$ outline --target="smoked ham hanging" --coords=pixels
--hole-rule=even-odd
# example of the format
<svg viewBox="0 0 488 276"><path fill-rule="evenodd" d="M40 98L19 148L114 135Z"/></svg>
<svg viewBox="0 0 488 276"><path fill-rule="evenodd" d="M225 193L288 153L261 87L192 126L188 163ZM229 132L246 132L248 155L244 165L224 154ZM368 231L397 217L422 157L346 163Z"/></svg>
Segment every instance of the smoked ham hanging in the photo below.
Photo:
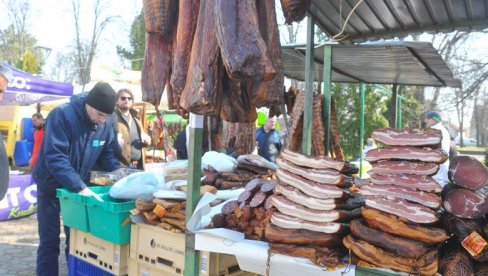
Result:
<svg viewBox="0 0 488 276"><path fill-rule="evenodd" d="M282 58L282 53L280 41L279 30L276 17L275 0L256 0L259 29L261 36L266 44L269 56L277 75L272 80L266 81L261 81L256 84L255 98L254 100L257 108L265 106L269 107L273 105L280 105L284 104L284 70Z"/></svg>
<svg viewBox="0 0 488 276"><path fill-rule="evenodd" d="M218 43L221 50L222 59L228 74L232 79L241 80L250 80L248 79L269 81L275 77L276 73L271 60L268 55L267 47L260 33L257 16L256 4L256 0L215 0L215 14L206 14L216 21L217 37Z"/></svg>
<svg viewBox="0 0 488 276"><path fill-rule="evenodd" d="M178 103L182 92L185 86L192 48L193 40L197 24L200 0L179 0L179 7L178 22L176 34L176 39L174 49L174 56L172 64L172 73L170 81L173 91L174 102Z"/></svg>
<svg viewBox="0 0 488 276"><path fill-rule="evenodd" d="M143 65L141 75L142 100L153 104L156 108L159 106L164 90L166 84L170 77L171 71L172 52L173 42L173 35L163 35L156 33L146 33L146 40Z"/></svg>
<svg viewBox="0 0 488 276"><path fill-rule="evenodd" d="M203 0L200 4L197 26L193 41L191 54L189 68L185 85L180 101L180 105L186 110L200 115L219 116L222 102L222 91L221 84L223 73L223 69L219 60L220 56L216 35L216 31L214 10L215 0Z"/></svg>

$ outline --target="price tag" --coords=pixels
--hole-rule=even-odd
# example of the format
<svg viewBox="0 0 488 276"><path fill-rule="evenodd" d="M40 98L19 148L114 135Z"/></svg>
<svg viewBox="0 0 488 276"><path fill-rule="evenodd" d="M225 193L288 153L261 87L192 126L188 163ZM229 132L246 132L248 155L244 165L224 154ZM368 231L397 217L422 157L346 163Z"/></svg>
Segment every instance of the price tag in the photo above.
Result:
<svg viewBox="0 0 488 276"><path fill-rule="evenodd" d="M487 241L480 235L475 231L473 231L470 235L465 238L461 243L464 248L474 257L481 253L488 245Z"/></svg>

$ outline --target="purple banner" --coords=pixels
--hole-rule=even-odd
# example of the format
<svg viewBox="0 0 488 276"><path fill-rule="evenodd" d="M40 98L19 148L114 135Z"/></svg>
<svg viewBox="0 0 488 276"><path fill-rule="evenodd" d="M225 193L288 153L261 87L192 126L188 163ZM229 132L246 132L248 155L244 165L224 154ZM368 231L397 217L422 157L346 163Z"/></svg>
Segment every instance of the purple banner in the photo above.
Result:
<svg viewBox="0 0 488 276"><path fill-rule="evenodd" d="M5 197L0 203L0 221L10 220L28 216L37 212L37 185L33 183L32 175L9 175L9 187Z"/></svg>
<svg viewBox="0 0 488 276"><path fill-rule="evenodd" d="M13 76L13 81L9 83L6 91L3 96L3 99L0 104L30 104L38 102L53 100L71 96L73 93L73 85L70 83L59 82L43 79L13 67L4 62L0 62L1 65L11 69Z"/></svg>

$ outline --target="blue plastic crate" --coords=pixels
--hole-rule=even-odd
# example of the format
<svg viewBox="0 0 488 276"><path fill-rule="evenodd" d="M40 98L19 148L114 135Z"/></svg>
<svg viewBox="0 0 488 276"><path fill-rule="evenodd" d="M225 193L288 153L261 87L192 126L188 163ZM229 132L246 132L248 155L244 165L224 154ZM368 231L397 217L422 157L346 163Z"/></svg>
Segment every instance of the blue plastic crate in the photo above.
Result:
<svg viewBox="0 0 488 276"><path fill-rule="evenodd" d="M114 275L102 269L80 259L72 255L68 255L68 276L114 276Z"/></svg>

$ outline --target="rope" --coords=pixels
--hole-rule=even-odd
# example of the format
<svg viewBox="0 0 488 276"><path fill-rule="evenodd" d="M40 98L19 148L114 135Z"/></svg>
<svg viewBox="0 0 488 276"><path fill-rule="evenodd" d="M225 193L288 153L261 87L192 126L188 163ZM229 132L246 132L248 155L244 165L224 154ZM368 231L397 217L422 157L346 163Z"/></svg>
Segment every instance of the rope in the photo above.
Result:
<svg viewBox="0 0 488 276"><path fill-rule="evenodd" d="M349 36L346 33L345 35L343 34L350 18L354 12L364 0L359 0L356 4L352 9L346 18L346 19L342 25L341 31L337 34L332 37L332 40L339 41L343 40ZM339 13L340 18L339 25L341 25L342 17L342 0L341 0L339 10L340 8L340 15Z"/></svg>

